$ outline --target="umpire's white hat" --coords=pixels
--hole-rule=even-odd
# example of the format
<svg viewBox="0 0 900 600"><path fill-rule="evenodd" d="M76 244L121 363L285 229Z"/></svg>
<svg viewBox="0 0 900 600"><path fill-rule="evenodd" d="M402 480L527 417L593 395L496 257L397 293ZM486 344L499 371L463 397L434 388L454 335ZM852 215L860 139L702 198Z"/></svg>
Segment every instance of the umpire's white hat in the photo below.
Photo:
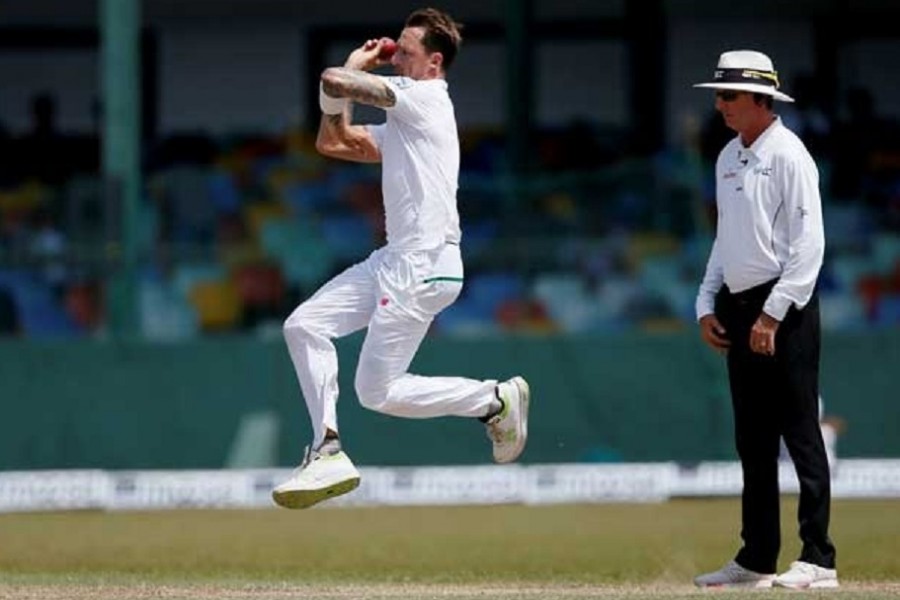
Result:
<svg viewBox="0 0 900 600"><path fill-rule="evenodd" d="M745 91L770 95L776 100L788 102L794 102L793 98L778 90L779 82L777 73L770 58L761 52L749 50L737 50L721 53L714 75L714 81L696 84L693 87Z"/></svg>

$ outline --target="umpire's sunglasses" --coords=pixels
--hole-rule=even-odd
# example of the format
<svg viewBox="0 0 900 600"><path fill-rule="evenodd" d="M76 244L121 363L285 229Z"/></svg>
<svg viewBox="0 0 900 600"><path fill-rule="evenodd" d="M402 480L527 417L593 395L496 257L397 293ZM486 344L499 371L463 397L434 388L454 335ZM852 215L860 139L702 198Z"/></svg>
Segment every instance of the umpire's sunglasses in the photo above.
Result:
<svg viewBox="0 0 900 600"><path fill-rule="evenodd" d="M725 102L732 102L736 100L741 92L730 90L719 90L715 92L716 98L721 100Z"/></svg>

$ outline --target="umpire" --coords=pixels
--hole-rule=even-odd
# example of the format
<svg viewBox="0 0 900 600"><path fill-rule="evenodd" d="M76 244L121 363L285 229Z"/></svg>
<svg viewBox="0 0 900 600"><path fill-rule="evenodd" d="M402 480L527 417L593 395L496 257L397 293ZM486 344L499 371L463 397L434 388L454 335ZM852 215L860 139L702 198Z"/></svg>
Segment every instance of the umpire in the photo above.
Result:
<svg viewBox="0 0 900 600"><path fill-rule="evenodd" d="M694 85L715 90L715 107L728 127L739 134L722 149L716 164L717 233L695 304L701 336L712 348L726 353L734 416L736 444L743 470L742 529L743 546L732 561L720 570L695 578L698 586L822 588L838 586L834 547L828 535L830 511L830 474L818 420L818 380L820 349L820 324L816 284L825 249L817 167L801 140L773 112L774 101L794 101L781 91L771 59L760 52L742 50L722 53L712 82ZM802 542L801 555L784 574L776 575L780 541L778 464L779 438L783 437L795 465L800 485L799 531Z"/></svg>

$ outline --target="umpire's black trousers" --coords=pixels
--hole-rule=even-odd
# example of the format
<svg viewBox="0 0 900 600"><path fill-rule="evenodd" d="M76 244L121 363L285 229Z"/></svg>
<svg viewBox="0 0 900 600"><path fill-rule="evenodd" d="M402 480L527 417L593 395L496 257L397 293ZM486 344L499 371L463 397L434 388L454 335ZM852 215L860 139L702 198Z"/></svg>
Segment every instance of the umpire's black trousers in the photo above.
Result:
<svg viewBox="0 0 900 600"><path fill-rule="evenodd" d="M801 311L792 306L777 330L774 357L752 352L749 345L750 329L761 313L763 305L775 283L773 281L734 295L725 286L716 298L716 314L731 342L727 360L734 415L736 445L743 469L742 520L742 536L744 543L735 560L745 568L762 573L774 573L780 548L780 504L778 480L779 438L783 438L796 468L800 487L798 518L800 537L803 545L800 560L828 568L835 568L835 549L828 535L830 512L830 473L819 423L818 384L820 349L820 323L817 294Z"/></svg>

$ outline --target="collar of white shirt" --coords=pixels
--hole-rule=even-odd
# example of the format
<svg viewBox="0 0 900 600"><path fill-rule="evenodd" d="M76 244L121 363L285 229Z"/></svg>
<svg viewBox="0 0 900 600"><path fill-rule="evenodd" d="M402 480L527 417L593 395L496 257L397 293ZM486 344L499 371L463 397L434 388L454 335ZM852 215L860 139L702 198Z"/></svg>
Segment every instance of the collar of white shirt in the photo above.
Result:
<svg viewBox="0 0 900 600"><path fill-rule="evenodd" d="M764 160L769 153L769 146L767 142L772 136L774 132L783 126L780 117L776 115L772 122L748 148L743 149L746 154L756 157L760 161Z"/></svg>

